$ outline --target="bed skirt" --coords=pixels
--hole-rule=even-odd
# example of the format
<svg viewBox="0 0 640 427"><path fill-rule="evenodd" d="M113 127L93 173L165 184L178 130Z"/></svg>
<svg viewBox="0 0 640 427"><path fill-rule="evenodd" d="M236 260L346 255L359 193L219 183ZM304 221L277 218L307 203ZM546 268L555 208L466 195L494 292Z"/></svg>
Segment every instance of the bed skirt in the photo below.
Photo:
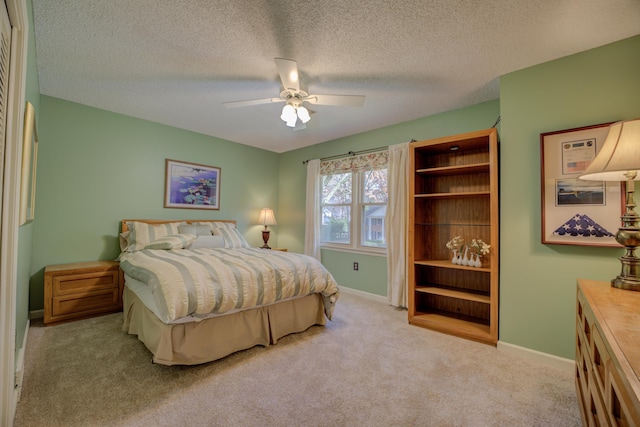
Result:
<svg viewBox="0 0 640 427"><path fill-rule="evenodd" d="M124 331L137 336L153 354L153 362L164 365L196 365L222 358L232 353L259 345L266 346L276 343L278 339L292 333L301 332L314 325L325 325L326 321L321 294L314 294L265 306L210 318L197 322L177 324L164 324L142 302L135 293L125 286L123 296Z"/></svg>

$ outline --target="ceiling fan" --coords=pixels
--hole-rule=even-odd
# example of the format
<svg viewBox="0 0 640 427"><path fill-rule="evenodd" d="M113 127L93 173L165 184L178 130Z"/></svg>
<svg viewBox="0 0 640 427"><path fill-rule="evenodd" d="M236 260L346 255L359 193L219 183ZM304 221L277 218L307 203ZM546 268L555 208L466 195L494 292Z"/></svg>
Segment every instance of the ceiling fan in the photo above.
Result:
<svg viewBox="0 0 640 427"><path fill-rule="evenodd" d="M365 96L361 95L329 95L309 94L300 88L298 68L296 61L282 58L274 58L282 84L283 88L278 98L270 98L240 101L226 102L222 104L228 108L244 107L277 102L283 102L286 104L283 108L280 118L285 122L288 127L299 129L304 128L306 123L310 120L309 110L302 104L306 102L310 104L337 106L343 106L360 107L364 104ZM302 128L300 124L296 126L298 119L302 124Z"/></svg>

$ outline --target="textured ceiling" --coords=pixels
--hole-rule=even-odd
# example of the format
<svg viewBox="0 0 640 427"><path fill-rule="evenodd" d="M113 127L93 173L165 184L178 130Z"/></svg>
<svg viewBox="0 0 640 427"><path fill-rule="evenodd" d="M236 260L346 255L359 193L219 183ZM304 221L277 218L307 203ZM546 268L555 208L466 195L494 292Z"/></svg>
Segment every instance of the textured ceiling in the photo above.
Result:
<svg viewBox="0 0 640 427"><path fill-rule="evenodd" d="M500 75L640 34L640 0L343 0L321 1L280 0L33 0L40 93L281 153L290 150L498 98ZM281 89L274 57L291 58L298 62L301 84L309 93L366 95L366 102L362 108L312 105L313 113L305 130L294 131L278 118L283 104L269 104L233 109L224 108L223 102L278 97Z"/></svg>

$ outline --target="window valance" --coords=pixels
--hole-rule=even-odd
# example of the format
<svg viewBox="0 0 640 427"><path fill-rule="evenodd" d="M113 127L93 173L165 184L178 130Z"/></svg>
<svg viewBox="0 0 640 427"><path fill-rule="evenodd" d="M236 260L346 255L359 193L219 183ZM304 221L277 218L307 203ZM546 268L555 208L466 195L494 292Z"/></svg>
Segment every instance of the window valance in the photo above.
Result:
<svg viewBox="0 0 640 427"><path fill-rule="evenodd" d="M341 158L322 161L320 167L320 171L321 175L328 175L349 172L358 172L366 170L372 170L383 169L387 167L389 158L389 151L387 150L355 155Z"/></svg>

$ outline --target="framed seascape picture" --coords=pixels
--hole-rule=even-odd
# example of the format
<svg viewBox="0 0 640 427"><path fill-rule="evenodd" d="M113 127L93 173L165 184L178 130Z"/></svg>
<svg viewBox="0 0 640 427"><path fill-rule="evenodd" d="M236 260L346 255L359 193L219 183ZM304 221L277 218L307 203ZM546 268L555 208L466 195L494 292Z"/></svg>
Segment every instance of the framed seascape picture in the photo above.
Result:
<svg viewBox="0 0 640 427"><path fill-rule="evenodd" d="M164 207L169 208L181 208L220 210L220 181L221 169L216 167L197 164L166 159L165 184L165 200Z"/></svg>
<svg viewBox="0 0 640 427"><path fill-rule="evenodd" d="M621 224L620 218L625 208L624 185L617 182L589 181L579 179L601 148L607 136L610 123L596 125L540 134L541 148L542 243L589 246L602 246L621 247L615 240L615 235Z"/></svg>

